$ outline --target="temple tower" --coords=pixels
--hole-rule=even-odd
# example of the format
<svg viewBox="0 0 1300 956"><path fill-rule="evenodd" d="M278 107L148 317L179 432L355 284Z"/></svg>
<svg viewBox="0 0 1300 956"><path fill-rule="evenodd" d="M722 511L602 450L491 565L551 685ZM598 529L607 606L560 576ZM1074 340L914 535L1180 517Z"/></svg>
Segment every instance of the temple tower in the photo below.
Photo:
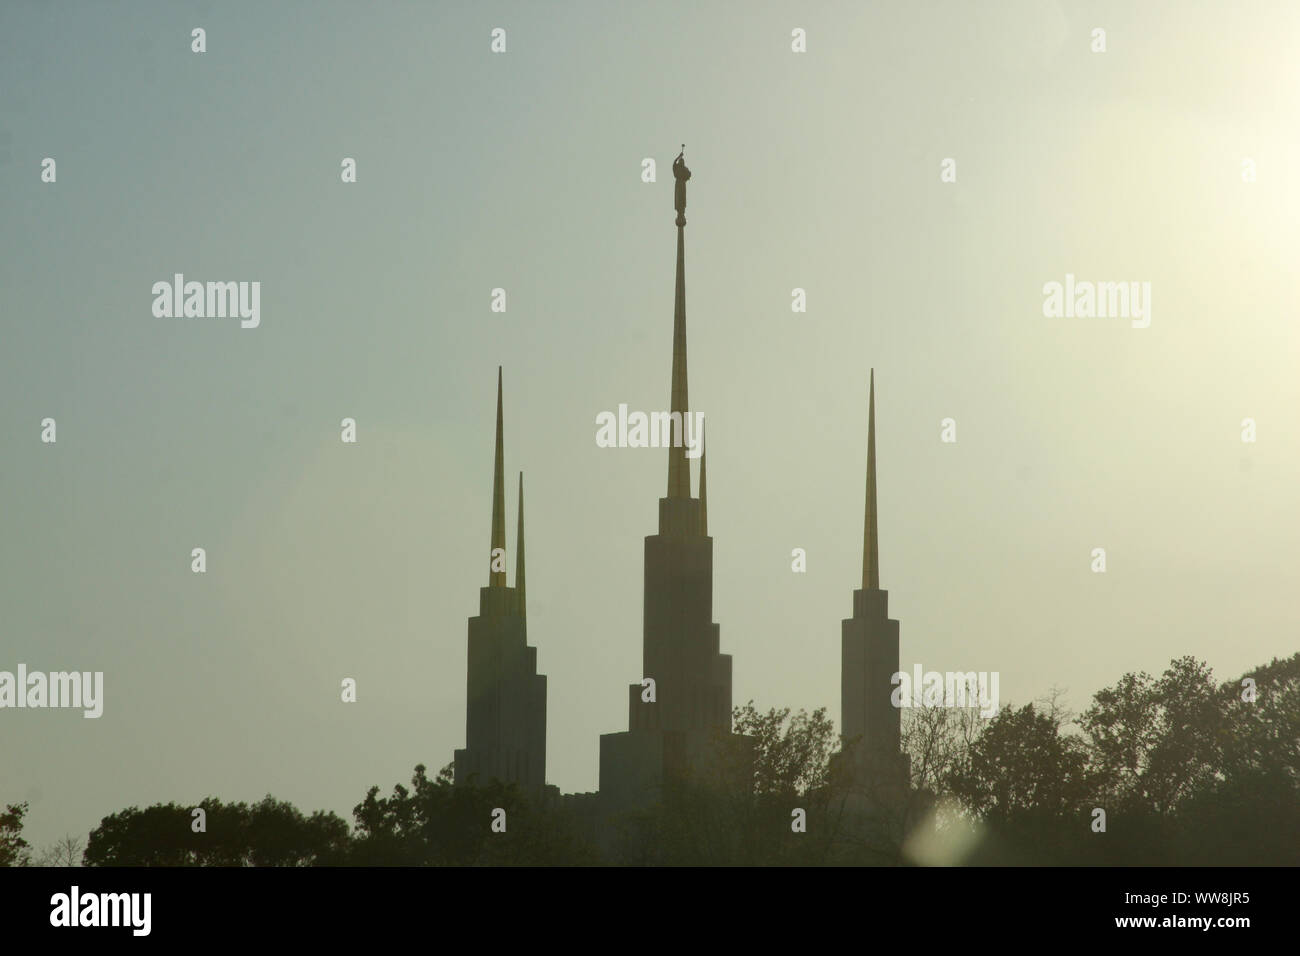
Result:
<svg viewBox="0 0 1300 956"><path fill-rule="evenodd" d="M640 681L628 686L629 731L602 735L600 753L600 791L602 800L609 809L640 807L655 802L667 777L698 771L707 761L712 743L730 731L732 696L731 657L720 653L720 627L712 621L712 539L707 535L703 459L701 463L700 498L691 498L689 441L688 403L684 246L686 184L691 176L681 154L673 164L677 238L670 412L675 436L669 452L666 496L658 501L658 533L644 538L643 677L653 681L654 700L648 700L650 688Z"/></svg>
<svg viewBox="0 0 1300 956"><path fill-rule="evenodd" d="M862 577L862 588L853 592L853 617L842 621L842 656L841 679L842 712L841 727L844 749L855 782L870 788L883 798L897 796L899 786L906 788L908 777L908 759L900 751L900 710L892 705L893 675L899 671L899 622L888 617L888 591L880 590L874 412L874 373L872 369L869 390L866 493Z"/></svg>
<svg viewBox="0 0 1300 956"><path fill-rule="evenodd" d="M525 594L523 476L519 475L519 492L515 587L507 587L503 445L503 415L501 374L499 368L488 585L480 589L480 613L468 621L466 747L454 752L454 781L461 786L476 778L480 785L493 779L516 784L530 793L540 793L545 785L547 677L537 673L536 648L527 645Z"/></svg>

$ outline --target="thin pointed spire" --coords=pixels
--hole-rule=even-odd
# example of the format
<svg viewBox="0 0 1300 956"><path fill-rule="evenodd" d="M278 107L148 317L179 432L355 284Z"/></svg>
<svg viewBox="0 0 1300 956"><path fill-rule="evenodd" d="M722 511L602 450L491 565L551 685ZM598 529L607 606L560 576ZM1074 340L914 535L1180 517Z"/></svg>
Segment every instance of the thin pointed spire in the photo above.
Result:
<svg viewBox="0 0 1300 956"><path fill-rule="evenodd" d="M684 236L686 197L686 183L691 175L684 162L684 145L682 154L674 162L676 223L677 227L677 249L671 394L670 412L678 414L677 432L669 449L669 465L667 498L690 498L690 464L686 454L684 429L688 412L687 360L684 261Z"/></svg>
<svg viewBox="0 0 1300 956"><path fill-rule="evenodd" d="M519 474L518 505L518 518L516 552L515 587L518 595L519 617L526 617L525 577L524 510L523 483L522 470Z"/></svg>
<svg viewBox="0 0 1300 956"><path fill-rule="evenodd" d="M498 371L498 383L493 490L489 587L505 587L507 582L504 567L504 557L506 540L504 498L502 375L500 365ZM492 570L492 563L498 550L502 556L501 571Z"/></svg>
<svg viewBox="0 0 1300 956"><path fill-rule="evenodd" d="M876 469L875 461L874 406L874 369L872 369L870 381L865 525L864 529L863 590L879 590L879 563L878 550Z"/></svg>
<svg viewBox="0 0 1300 956"><path fill-rule="evenodd" d="M704 441L703 428L701 428L700 440L701 444L700 473L699 489L700 511L701 534L707 537L707 490L706 467L706 447Z"/></svg>

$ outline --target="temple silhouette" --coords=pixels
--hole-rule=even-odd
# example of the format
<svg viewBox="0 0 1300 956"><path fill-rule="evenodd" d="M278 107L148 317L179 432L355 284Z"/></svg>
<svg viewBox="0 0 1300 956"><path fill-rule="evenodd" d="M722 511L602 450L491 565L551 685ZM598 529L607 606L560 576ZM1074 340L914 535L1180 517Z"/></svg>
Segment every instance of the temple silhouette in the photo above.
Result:
<svg viewBox="0 0 1300 956"><path fill-rule="evenodd" d="M520 472L515 587L507 587L503 458L503 412L501 372L498 368L497 408L490 554L488 585L480 589L480 614L468 621L466 748L454 751L454 781L459 784L494 779L516 784L533 794L545 788L547 678L537 673L536 649L527 645L524 551L523 476Z"/></svg>
<svg viewBox="0 0 1300 956"><path fill-rule="evenodd" d="M746 742L731 733L732 659L720 649L720 626L713 622L713 542L707 530L706 454L701 451L698 496L692 498L690 460L681 430L689 411L685 287L686 168L683 151L673 163L677 239L670 404L675 442L669 447L666 495L659 500L657 533L644 538L643 674L628 687L628 729L599 735L599 791L564 795L545 782L546 677L537 672L536 648L527 645L522 478L520 474L515 587L506 586L502 390L499 368L488 586L481 588L479 614L468 621L466 747L455 751L454 778L456 785L495 779L562 805L585 822L600 843L603 823L618 814L653 808L674 779L708 780L719 786L745 785L751 772L743 760L726 775L716 763L716 747L729 737L743 756ZM853 591L853 616L842 623L840 752L835 763L862 795L860 808L867 811L901 803L909 789L909 761L900 748L900 712L890 701L899 658L899 622L888 617L888 592L880 588L877 522L874 385L874 369L869 380L866 491L861 589Z"/></svg>

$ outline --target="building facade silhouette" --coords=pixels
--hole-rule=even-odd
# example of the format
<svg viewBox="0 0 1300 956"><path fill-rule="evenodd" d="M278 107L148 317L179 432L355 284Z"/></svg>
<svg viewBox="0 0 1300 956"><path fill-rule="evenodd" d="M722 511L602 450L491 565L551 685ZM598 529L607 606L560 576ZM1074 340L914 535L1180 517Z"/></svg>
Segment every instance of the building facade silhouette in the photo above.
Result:
<svg viewBox="0 0 1300 956"><path fill-rule="evenodd" d="M691 496L690 460L682 428L689 413L687 361L684 237L687 182L691 175L681 154L674 162L677 243L670 408L675 438L668 450L667 496L658 500L658 533L644 538L643 679L628 686L628 730L600 736L600 791L602 807L612 811L643 807L657 802L668 779L689 774L703 765L719 735L730 733L732 698L732 658L720 652L720 628L712 621L713 543L707 531L707 486L702 453L699 498Z"/></svg>
<svg viewBox="0 0 1300 956"><path fill-rule="evenodd" d="M598 792L563 795L561 803L599 842L606 842L605 820L624 811L647 809L663 799L665 785L675 779L709 777L714 783L747 785L753 768L748 739L732 735L732 658L720 651L720 628L713 620L713 540L708 533L706 460L702 433L698 497L691 496L691 467L683 428L689 415L684 244L686 185L691 176L682 152L673 164L677 238L670 406L673 440L669 448L666 495L658 501L658 532L644 538L643 642L642 679L628 686L628 730L600 735ZM506 586L502 390L499 369L489 579L480 592L480 614L469 619L468 644L466 747L455 752L454 779L457 785L496 779L553 800L559 792L545 783L547 677L537 673L536 649L527 645L522 474L520 478L515 587ZM841 751L835 759L864 798L858 805L871 810L898 805L908 791L909 761L900 748L900 712L891 701L899 659L899 622L888 617L888 592L880 588L876 485L874 369L869 384L866 495L861 589L853 591L853 616L841 622ZM732 742L741 759L720 776L713 760L720 742Z"/></svg>
<svg viewBox="0 0 1300 956"><path fill-rule="evenodd" d="M853 617L842 621L841 645L841 760L847 761L849 776L859 789L868 791L878 803L896 804L906 790L910 773L908 757L900 751L901 711L893 705L894 675L899 671L899 622L888 617L888 592L880 588L875 443L874 368L870 373L868 423L866 494L861 588L853 592Z"/></svg>
<svg viewBox="0 0 1300 956"><path fill-rule="evenodd" d="M527 644L524 537L523 476L519 475L519 491L515 586L507 587L504 476L502 382L499 368L488 585L480 589L479 615L468 619L466 747L454 752L454 782L459 785L475 782L483 785L492 779L519 785L525 792L540 793L545 789L547 678L537 672L537 650Z"/></svg>

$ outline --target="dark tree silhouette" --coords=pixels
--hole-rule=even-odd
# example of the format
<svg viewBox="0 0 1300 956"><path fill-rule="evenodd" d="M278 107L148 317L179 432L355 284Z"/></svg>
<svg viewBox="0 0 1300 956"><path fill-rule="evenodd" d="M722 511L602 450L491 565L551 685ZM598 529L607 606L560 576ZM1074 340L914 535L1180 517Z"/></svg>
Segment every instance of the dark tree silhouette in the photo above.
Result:
<svg viewBox="0 0 1300 956"><path fill-rule="evenodd" d="M496 781L453 786L450 764L431 779L422 765L387 797L373 786L353 811L354 829L332 812L304 813L269 796L253 805L205 799L206 833L192 832L192 805L160 804L107 816L89 836L83 862L99 866L508 865L594 864L759 865L897 864L908 861L908 835L950 835L963 826L971 843L954 862L981 864L1290 865L1300 864L1300 653L1218 685L1207 665L1190 657L1175 659L1159 678L1132 672L1099 692L1074 722L1057 695L1018 708L1006 705L991 721L955 709L923 709L905 714L903 744L911 759L912 789L903 802L848 770L826 711L757 710L751 702L733 710L732 733L718 733L714 759L666 784L657 806L596 825L583 815L599 804L528 791ZM26 865L31 853L21 834L26 804L14 804L0 815L0 865ZM925 822L935 807L953 806L940 828ZM807 829L793 831L794 810L803 810ZM496 810L505 811L505 832L491 828ZM1105 811L1105 831L1095 825L1097 808Z"/></svg>
<svg viewBox="0 0 1300 956"><path fill-rule="evenodd" d="M0 866L24 866L30 863L29 844L22 836L23 820L29 805L25 802L17 804L9 804L0 816Z"/></svg>
<svg viewBox="0 0 1300 956"><path fill-rule="evenodd" d="M107 817L90 833L84 860L89 866L302 866L346 863L349 838L347 823L333 813L318 811L308 818L291 805L268 796L251 806L244 803L224 804L216 798L207 798L196 805L158 804L142 809L133 807ZM206 832L194 832L192 810L198 807L205 811Z"/></svg>
<svg viewBox="0 0 1300 956"><path fill-rule="evenodd" d="M958 798L967 816L984 827L982 844L966 862L1138 865L1295 865L1300 862L1300 657L1299 653L1217 686L1207 665L1190 657L1176 658L1159 678L1132 672L1098 693L1078 719L1079 736L1062 732L1062 716L1041 713L1033 706L1006 708L966 747L938 789ZM1106 831L1093 829L1094 811L1105 810Z"/></svg>
<svg viewBox="0 0 1300 956"><path fill-rule="evenodd" d="M362 865L442 866L449 865L555 865L597 863L595 852L580 838L554 803L526 797L517 787L493 780L484 785L452 785L452 765L446 766L430 781L423 764L416 766L410 789L398 784L390 797L379 797L379 788L373 786L353 812L356 827L351 862ZM505 810L503 833L492 830L493 814L496 809Z"/></svg>

